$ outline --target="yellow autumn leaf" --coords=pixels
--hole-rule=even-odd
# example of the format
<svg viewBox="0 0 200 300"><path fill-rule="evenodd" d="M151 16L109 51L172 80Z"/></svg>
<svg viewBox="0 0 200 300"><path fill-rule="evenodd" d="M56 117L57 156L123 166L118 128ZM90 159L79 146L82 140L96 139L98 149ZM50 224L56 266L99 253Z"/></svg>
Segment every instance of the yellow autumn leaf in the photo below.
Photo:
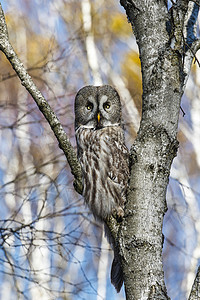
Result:
<svg viewBox="0 0 200 300"><path fill-rule="evenodd" d="M138 52L132 51L126 54L124 59L122 63L122 70L123 74L127 79L128 80L132 81L137 88L139 93L142 93L142 82L141 69L141 65Z"/></svg>
<svg viewBox="0 0 200 300"><path fill-rule="evenodd" d="M115 34L120 37L121 36L129 36L133 34L132 31L130 24L127 21L127 19L125 15L120 13L117 13L111 17L110 21L110 25L111 31Z"/></svg>

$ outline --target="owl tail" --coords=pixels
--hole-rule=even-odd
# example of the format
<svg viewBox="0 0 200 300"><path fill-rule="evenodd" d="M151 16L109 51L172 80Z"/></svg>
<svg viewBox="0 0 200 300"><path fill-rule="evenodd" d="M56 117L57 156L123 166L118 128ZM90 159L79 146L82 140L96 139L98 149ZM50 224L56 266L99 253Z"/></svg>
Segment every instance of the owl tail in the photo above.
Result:
<svg viewBox="0 0 200 300"><path fill-rule="evenodd" d="M112 264L111 271L111 282L114 286L117 292L118 293L119 293L121 288L123 284L123 273L121 264L118 253L117 254L115 250L114 257Z"/></svg>
<svg viewBox="0 0 200 300"><path fill-rule="evenodd" d="M105 234L114 252L114 258L112 264L110 278L111 276L111 282L114 286L117 292L119 293L121 288L123 284L123 273L120 258L117 247L116 246L115 241L113 237L111 232L106 223L104 223L104 226Z"/></svg>

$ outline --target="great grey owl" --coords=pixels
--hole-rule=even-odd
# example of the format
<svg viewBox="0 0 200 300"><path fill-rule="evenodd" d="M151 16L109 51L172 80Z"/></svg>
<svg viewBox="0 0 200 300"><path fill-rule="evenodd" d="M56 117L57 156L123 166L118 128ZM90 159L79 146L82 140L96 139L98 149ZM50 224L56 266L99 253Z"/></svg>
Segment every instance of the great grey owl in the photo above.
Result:
<svg viewBox="0 0 200 300"><path fill-rule="evenodd" d="M128 161L128 150L124 142L124 133L121 118L121 105L120 98L116 90L112 87L108 85L102 86L86 86L79 90L75 99L75 130L77 143L78 157L82 168L83 180L83 194L85 202L89 207L95 217L103 222L113 213L120 217L123 217L123 209L125 200L129 174ZM105 226L107 236L114 250L114 258L111 270L111 281L118 293L123 283L123 275L120 262L112 236L107 226Z"/></svg>

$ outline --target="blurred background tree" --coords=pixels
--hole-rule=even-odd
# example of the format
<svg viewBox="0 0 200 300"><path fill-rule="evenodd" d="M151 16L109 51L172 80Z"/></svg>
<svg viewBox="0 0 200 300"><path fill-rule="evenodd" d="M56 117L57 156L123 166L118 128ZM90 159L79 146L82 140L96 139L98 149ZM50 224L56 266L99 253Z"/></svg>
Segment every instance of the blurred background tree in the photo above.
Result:
<svg viewBox="0 0 200 300"><path fill-rule="evenodd" d="M0 52L0 140L1 144L0 155L0 192L1 196L0 239L0 299L9 299L124 299L124 291L117 295L110 283L109 275L112 253L107 242L102 233L101 225L95 221L83 203L83 199L74 191L72 183L73 178L63 155L46 121L41 114L30 96L22 86L4 55ZM24 0L16 1L2 1L8 27L11 42L32 77L58 116L75 147L73 102L76 92L84 85L110 84L116 87L121 96L126 134L126 142L129 149L134 139L140 122L142 88L140 64L136 42L123 10L117 1L111 0L71 0L34 0L28 1ZM199 211L200 189L200 171L200 101L199 97L200 77L199 67L197 61L193 66L180 112L179 135L180 146L178 155L173 164L168 191L168 211L165 217L163 233L165 237L163 256L166 282L169 294L172 299L186 299L191 288L200 256L200 218Z"/></svg>

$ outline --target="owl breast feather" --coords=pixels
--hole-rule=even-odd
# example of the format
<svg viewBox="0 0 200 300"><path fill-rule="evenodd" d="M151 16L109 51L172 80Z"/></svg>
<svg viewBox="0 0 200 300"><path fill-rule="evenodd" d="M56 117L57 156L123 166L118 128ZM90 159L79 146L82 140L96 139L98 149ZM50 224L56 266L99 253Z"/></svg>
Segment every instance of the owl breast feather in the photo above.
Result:
<svg viewBox="0 0 200 300"><path fill-rule="evenodd" d="M78 149L78 157L82 168L83 178L83 195L86 203L89 207L95 217L102 220L106 218L120 207L123 207L125 199L129 173L128 164L128 150L124 143L124 136L123 129L119 126L110 126L97 130L80 127L76 132L77 145Z"/></svg>

